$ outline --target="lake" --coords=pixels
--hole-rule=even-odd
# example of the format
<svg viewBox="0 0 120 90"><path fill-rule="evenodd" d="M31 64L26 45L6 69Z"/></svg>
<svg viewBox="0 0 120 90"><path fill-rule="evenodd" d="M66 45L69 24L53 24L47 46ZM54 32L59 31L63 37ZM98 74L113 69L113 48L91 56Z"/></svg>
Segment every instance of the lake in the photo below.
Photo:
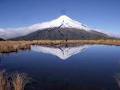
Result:
<svg viewBox="0 0 120 90"><path fill-rule="evenodd" d="M32 78L30 83L26 86L25 90L120 90L119 85L118 87L118 82L120 82L120 74L119 76L120 70L120 46L116 46L98 45L91 45L71 46L41 46L33 45L35 46L31 46L31 50L20 51L16 53L2 54L0 54L0 69L4 69L8 72L23 72L28 74L28 76Z"/></svg>

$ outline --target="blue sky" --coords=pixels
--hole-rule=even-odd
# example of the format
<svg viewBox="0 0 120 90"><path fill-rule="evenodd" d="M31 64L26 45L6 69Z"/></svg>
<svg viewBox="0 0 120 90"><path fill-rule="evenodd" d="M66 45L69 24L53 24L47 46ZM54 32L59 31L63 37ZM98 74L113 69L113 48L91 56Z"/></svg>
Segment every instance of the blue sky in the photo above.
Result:
<svg viewBox="0 0 120 90"><path fill-rule="evenodd" d="M56 18L63 14L61 12L62 10L66 10L66 15L67 15L72 18L81 22L88 25L88 26L104 30L107 32L120 33L120 0L0 0L0 28L13 28L26 26L42 22L51 20Z"/></svg>

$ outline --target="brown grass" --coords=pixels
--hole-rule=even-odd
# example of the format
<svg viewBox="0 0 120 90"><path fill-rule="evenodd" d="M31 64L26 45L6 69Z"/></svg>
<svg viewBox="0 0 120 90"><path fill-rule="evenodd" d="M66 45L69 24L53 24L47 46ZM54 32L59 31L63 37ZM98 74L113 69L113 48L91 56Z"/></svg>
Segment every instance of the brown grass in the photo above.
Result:
<svg viewBox="0 0 120 90"><path fill-rule="evenodd" d="M5 71L3 69L0 73L0 90L7 90L8 86L7 88L8 84L8 83Z"/></svg>
<svg viewBox="0 0 120 90"><path fill-rule="evenodd" d="M75 44L79 45L88 44L96 44L111 45L115 45L120 46L120 40L106 40L100 39L102 40L68 40L67 42L64 40L40 40L26 41L0 41L0 53L4 53L15 52L20 51L18 50L30 49L30 46L33 45L55 45L70 44Z"/></svg>
<svg viewBox="0 0 120 90"><path fill-rule="evenodd" d="M29 42L19 41L1 41L0 44L0 52L3 53L16 52L20 50L29 49L30 49L30 47Z"/></svg>
<svg viewBox="0 0 120 90"><path fill-rule="evenodd" d="M14 73L12 77L12 81L14 89L15 90L24 90L25 85L29 82L27 75L23 73L19 74L20 73L15 73L15 75Z"/></svg>
<svg viewBox="0 0 120 90"><path fill-rule="evenodd" d="M12 75L10 75L10 77L8 77L7 73L5 72L5 70L0 71L0 90L24 90L25 87L29 80L29 78L27 77L27 75L23 73L14 73ZM10 78L8 79L8 78ZM9 80L9 79L11 79Z"/></svg>

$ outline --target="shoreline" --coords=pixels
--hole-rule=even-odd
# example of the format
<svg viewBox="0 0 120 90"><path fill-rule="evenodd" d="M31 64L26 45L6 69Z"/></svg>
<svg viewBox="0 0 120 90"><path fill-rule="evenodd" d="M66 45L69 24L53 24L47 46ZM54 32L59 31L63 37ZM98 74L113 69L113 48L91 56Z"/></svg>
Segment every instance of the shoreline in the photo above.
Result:
<svg viewBox="0 0 120 90"><path fill-rule="evenodd" d="M68 45L66 44L70 45L68 44L75 45L82 45L86 44L91 45L95 44L102 45L111 45L120 46L120 40L66 40L68 41L64 40L35 40L31 41L0 41L0 53L4 53L17 52L21 50L24 50L32 48L31 47L31 45L42 45L55 46Z"/></svg>

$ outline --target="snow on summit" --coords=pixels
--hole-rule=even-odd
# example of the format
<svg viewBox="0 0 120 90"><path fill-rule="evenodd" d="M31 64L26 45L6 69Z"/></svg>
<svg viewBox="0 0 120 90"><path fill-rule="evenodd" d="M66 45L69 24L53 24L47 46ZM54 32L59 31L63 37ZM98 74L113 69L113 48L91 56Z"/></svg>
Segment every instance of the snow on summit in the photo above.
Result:
<svg viewBox="0 0 120 90"><path fill-rule="evenodd" d="M79 29L90 30L90 28L89 28L85 25L77 21L76 21L65 15L63 15L61 16L56 19L46 22L34 24L30 26L26 27L14 28L8 28L6 29L0 28L0 37L6 39L15 37L20 36L26 35L33 32L38 30L42 30L46 28L50 28L57 27L61 26L61 28L75 28Z"/></svg>
<svg viewBox="0 0 120 90"><path fill-rule="evenodd" d="M63 28L64 27L65 29L65 27L70 28L76 28L81 29L88 30L90 29L86 27L88 26L81 24L83 23L81 23L77 21L73 20L67 16L65 15L63 15L61 16L56 19L46 22L32 25L30 28L33 29L42 29L54 27L59 27L61 24Z"/></svg>
<svg viewBox="0 0 120 90"><path fill-rule="evenodd" d="M63 27L74 28L82 29L87 30L88 30L90 29L86 27L88 26L81 24L83 23L81 23L77 21L73 20L67 16L65 15L64 15L60 16L60 17L56 19L51 21L50 23L49 21L50 25L50 26L57 27L63 24Z"/></svg>

